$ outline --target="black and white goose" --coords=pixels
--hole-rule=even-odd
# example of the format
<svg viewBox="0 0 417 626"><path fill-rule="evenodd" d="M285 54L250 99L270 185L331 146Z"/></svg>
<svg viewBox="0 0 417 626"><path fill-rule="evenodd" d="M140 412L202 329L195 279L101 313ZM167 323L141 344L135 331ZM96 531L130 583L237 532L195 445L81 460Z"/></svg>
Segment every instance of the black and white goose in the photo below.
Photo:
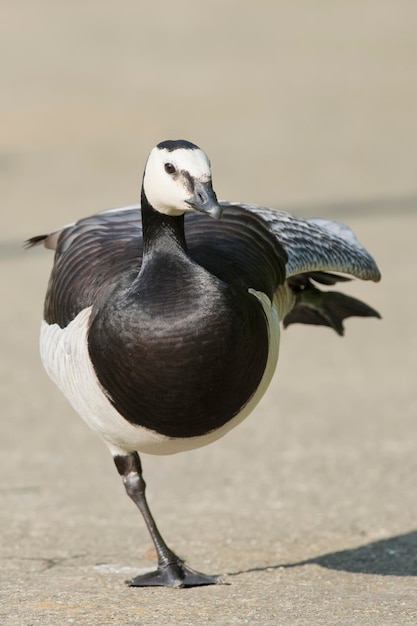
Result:
<svg viewBox="0 0 417 626"><path fill-rule="evenodd" d="M41 243L55 251L55 260L47 292L41 334L41 357L47 372L88 425L100 435L109 448L128 494L142 512L159 557L157 570L128 581L131 586L163 585L176 587L215 584L221 579L192 570L168 547L159 532L147 504L139 453L168 454L196 448L214 441L240 423L251 412L267 388L277 363L280 321L284 326L296 322L327 325L343 334L343 319L352 315L380 317L377 312L364 303L339 293L319 290L317 284L331 285L347 279L327 272L338 272L376 281L380 278L378 267L347 226L326 220L298 219L286 213L254 205L218 202L212 187L210 163L205 153L193 144L182 140L161 142L150 153L144 172L140 205L102 212L47 235L32 238L27 244Z"/></svg>

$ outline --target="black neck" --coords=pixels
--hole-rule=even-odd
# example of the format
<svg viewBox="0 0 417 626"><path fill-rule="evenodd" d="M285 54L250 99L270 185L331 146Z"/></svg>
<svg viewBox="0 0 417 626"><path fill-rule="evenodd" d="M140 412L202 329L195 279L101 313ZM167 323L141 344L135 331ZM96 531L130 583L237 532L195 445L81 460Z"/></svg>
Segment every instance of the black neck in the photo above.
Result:
<svg viewBox="0 0 417 626"><path fill-rule="evenodd" d="M143 235L143 243L144 247L143 252L144 260L158 250L166 252L177 250L185 252L187 249L184 230L184 215L176 216L171 216L160 213L153 208L147 199L142 188L141 199L142 225Z"/></svg>

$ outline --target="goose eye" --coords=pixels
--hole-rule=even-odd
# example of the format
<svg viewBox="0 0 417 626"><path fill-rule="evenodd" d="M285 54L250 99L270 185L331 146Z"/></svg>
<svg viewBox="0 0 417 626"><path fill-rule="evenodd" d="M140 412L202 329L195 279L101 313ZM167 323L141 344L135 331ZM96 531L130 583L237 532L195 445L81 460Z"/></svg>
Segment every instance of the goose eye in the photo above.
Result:
<svg viewBox="0 0 417 626"><path fill-rule="evenodd" d="M165 163L164 167L166 172L169 174L171 174L175 173L176 169L174 165L171 163Z"/></svg>

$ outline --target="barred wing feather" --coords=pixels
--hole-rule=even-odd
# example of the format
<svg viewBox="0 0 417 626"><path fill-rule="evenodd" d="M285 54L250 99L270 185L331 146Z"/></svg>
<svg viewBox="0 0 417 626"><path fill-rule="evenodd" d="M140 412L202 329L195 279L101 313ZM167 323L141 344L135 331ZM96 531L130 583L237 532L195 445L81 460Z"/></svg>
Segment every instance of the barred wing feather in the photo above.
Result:
<svg viewBox="0 0 417 626"><path fill-rule="evenodd" d="M295 217L285 212L251 204L224 203L221 204L226 208L230 206L240 206L243 210L255 213L265 221L288 254L288 260L286 268L287 278L302 273L314 271L331 271L349 274L363 280L372 280L376 282L380 280L380 273L374 259L359 242L350 228L343 224L326 219L316 218L303 219Z"/></svg>

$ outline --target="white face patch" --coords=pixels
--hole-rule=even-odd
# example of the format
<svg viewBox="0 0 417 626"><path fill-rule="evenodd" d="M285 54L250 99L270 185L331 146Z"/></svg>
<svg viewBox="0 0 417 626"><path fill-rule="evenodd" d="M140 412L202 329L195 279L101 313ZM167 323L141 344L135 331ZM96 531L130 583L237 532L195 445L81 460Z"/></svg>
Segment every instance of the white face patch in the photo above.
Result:
<svg viewBox="0 0 417 626"><path fill-rule="evenodd" d="M179 148L171 151L164 148L155 147L150 154L145 169L143 184L145 194L152 207L159 212L169 215L180 215L193 209L185 202L192 197L192 189L190 189L190 178L202 182L208 182L211 178L210 162L206 154L200 148L192 149ZM171 173L167 172L165 168L168 163L176 169Z"/></svg>

